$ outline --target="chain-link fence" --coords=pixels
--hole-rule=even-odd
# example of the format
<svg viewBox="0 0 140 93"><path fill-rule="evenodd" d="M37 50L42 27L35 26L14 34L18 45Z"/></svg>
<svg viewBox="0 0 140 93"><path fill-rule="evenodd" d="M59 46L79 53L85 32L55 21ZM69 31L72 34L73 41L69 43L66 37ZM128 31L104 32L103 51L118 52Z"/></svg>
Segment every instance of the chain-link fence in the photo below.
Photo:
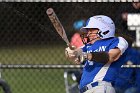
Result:
<svg viewBox="0 0 140 93"><path fill-rule="evenodd" d="M101 14L109 16L116 22L117 26L117 31L125 34L130 34L126 31L124 32L120 32L121 28L122 30L121 21L116 21L121 14L121 11L124 11L129 8L133 10L131 7L131 3L71 3L15 3L7 3L1 2L0 5L0 59L0 63L4 65L13 64L28 64L33 65L37 64L46 65L52 65L52 66L44 68L39 67L35 68L17 68L10 68L6 67L1 70L1 78L5 80L10 86L12 93L67 93L65 77L63 72L70 72L66 70L67 66L61 68L53 65L68 65L72 64L65 57L64 50L66 46L65 42L61 38L56 32L46 13L46 10L51 7L53 8L65 29L69 40L74 33L73 23L77 20L82 19L86 19L91 16ZM131 32L132 38L135 39L135 32ZM135 12L140 13L140 10ZM0 93L2 93L1 89Z"/></svg>

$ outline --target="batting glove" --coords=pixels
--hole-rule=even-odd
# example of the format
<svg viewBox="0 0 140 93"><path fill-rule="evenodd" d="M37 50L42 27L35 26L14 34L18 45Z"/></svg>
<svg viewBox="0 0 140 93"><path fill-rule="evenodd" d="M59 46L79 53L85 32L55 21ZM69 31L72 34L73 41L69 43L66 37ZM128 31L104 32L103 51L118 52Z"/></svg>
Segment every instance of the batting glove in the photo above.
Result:
<svg viewBox="0 0 140 93"><path fill-rule="evenodd" d="M87 53L86 52L82 52L82 54L78 56L79 63L80 61L81 63L86 60L87 60Z"/></svg>
<svg viewBox="0 0 140 93"><path fill-rule="evenodd" d="M80 64L80 62L81 62L85 61L87 57L87 53L83 52L82 49L78 48L78 49L71 50L68 46L65 50L65 54L68 59L75 62L75 63Z"/></svg>

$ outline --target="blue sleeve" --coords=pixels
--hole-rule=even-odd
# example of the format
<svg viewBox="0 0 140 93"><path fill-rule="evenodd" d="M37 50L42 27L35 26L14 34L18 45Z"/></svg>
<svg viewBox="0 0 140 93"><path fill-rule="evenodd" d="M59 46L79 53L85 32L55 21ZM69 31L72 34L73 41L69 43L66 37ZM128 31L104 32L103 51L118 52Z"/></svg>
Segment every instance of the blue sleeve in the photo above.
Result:
<svg viewBox="0 0 140 93"><path fill-rule="evenodd" d="M87 52L87 45L85 45L80 48L84 51L82 52Z"/></svg>
<svg viewBox="0 0 140 93"><path fill-rule="evenodd" d="M118 38L115 38L112 42L109 47L109 50L112 49L116 48L119 42Z"/></svg>
<svg viewBox="0 0 140 93"><path fill-rule="evenodd" d="M128 44L126 40L122 37L117 37L119 38L115 38L112 42L109 48L109 50L112 49L116 48L116 47L120 49L121 50L121 54L123 54L128 47Z"/></svg>

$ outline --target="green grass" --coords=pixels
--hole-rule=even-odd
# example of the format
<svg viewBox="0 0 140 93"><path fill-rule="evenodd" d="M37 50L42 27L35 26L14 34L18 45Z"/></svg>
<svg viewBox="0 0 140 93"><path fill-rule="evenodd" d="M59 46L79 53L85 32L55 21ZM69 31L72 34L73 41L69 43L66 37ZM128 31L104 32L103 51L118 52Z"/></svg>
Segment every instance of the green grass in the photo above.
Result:
<svg viewBox="0 0 140 93"><path fill-rule="evenodd" d="M57 70L59 69L45 69L41 70L37 69L11 69L9 70L4 70L3 77L7 82L8 80L8 82L11 87L12 93L57 93L55 92L60 93L65 93L65 88L63 76L63 70L61 69Z"/></svg>
<svg viewBox="0 0 140 93"><path fill-rule="evenodd" d="M12 93L57 93L65 93L65 89L63 73L65 71L62 69L3 69L2 72L2 78L6 80L9 84L11 87ZM0 51L0 63L3 64L71 64L70 61L69 63L65 57L64 52L65 46L45 46L39 47L29 46L27 47L23 47L1 48ZM0 88L0 93L2 93L2 91Z"/></svg>
<svg viewBox="0 0 140 93"><path fill-rule="evenodd" d="M24 47L26 46L22 47L18 47L6 48L0 48L0 62L3 64L68 64L70 63L65 61L67 61L65 57L64 52L65 46L59 46L61 45L57 46L59 45L55 46L44 46L40 47L38 46L39 47L32 46Z"/></svg>

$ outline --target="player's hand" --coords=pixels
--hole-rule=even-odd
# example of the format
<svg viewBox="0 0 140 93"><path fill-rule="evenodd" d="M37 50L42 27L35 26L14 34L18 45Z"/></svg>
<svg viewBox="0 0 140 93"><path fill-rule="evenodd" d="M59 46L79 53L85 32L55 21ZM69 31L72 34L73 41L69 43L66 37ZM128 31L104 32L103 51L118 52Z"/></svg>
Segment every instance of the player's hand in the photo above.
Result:
<svg viewBox="0 0 140 93"><path fill-rule="evenodd" d="M85 61L86 59L87 61L87 53L86 52L82 52L82 54L78 56L78 60L81 62Z"/></svg>
<svg viewBox="0 0 140 93"><path fill-rule="evenodd" d="M71 58L75 57L74 52L76 50L73 50L69 47L68 46L65 50L65 54L67 58Z"/></svg>
<svg viewBox="0 0 140 93"><path fill-rule="evenodd" d="M80 64L80 62L82 62L87 58L86 53L83 52L82 49L78 48L73 50L68 47L65 49L65 54L68 59L75 62L75 63Z"/></svg>
<svg viewBox="0 0 140 93"><path fill-rule="evenodd" d="M78 61L76 49L72 49L69 47L68 46L65 50L65 54L67 59L78 64L80 63Z"/></svg>

